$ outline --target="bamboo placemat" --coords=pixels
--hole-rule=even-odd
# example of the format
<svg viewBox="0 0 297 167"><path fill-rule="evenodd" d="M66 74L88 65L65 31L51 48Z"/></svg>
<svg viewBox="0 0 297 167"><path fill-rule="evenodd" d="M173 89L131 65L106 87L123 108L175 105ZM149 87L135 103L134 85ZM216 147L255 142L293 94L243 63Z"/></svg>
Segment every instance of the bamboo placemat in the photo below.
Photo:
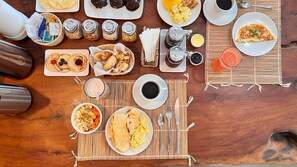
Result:
<svg viewBox="0 0 297 167"><path fill-rule="evenodd" d="M168 84L169 95L167 100L163 106L154 110L144 110L152 120L154 130L153 133L153 138L148 148L138 155L132 156L123 156L118 154L110 148L105 138L105 133L104 131L106 123L111 114L120 108L127 106L133 106L141 109L134 101L132 95L132 88L135 81L134 80L128 81L111 81L106 81L111 89L111 94L105 99L96 100L89 98L83 93L82 94L81 102L90 102L99 105L102 110L103 117L103 121L99 130L93 134L87 135L79 134L78 139L77 161L96 160L132 160L155 159L188 159L188 146L187 123L187 97L186 80L166 80L167 86ZM169 154L167 150L168 137L167 118L165 124L164 129L162 132L164 136L164 152L160 152L159 147L160 142L159 137L161 132L157 122L158 115L161 113L165 114L168 105L172 105L173 117L171 120L173 144L173 153ZM181 137L180 154L176 156L176 129L174 113L174 104L177 97L180 99L180 115Z"/></svg>
<svg viewBox="0 0 297 167"><path fill-rule="evenodd" d="M206 52L205 79L206 85L216 84L229 85L236 85L234 86L245 84L259 85L262 84L278 84L282 85L282 78L281 55L281 0L246 0L249 4L266 5L273 5L273 10L257 8L252 7L248 9L242 9L239 7L237 18L230 24L226 26L219 27L207 22L207 37ZM260 12L265 14L269 16L275 23L277 27L278 31L278 39L277 43L273 49L268 53L264 56L256 57L247 56L243 54L242 62L239 66L228 71L222 73L214 72L211 67L211 62L212 64L214 58L218 56L224 49L228 47L235 46L232 40L232 31L233 25L237 19L242 15L249 12Z"/></svg>

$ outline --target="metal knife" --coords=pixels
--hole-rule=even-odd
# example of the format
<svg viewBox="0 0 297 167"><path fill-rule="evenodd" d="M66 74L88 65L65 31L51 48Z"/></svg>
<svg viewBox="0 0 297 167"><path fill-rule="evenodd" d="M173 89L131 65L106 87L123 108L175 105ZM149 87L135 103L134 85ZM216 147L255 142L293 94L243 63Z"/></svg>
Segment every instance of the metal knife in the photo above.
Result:
<svg viewBox="0 0 297 167"><path fill-rule="evenodd" d="M175 116L176 124L177 138L177 142L176 147L177 145L177 149L176 153L179 154L180 152L180 109L179 98L177 98L175 104Z"/></svg>

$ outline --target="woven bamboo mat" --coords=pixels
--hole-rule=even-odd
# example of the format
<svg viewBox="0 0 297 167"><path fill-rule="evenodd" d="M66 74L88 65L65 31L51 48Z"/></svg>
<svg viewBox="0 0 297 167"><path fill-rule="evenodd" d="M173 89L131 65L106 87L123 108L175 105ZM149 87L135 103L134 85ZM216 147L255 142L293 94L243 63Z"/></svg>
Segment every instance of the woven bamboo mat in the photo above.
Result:
<svg viewBox="0 0 297 167"><path fill-rule="evenodd" d="M132 97L132 88L135 81L134 80L128 81L111 81L106 81L111 89L111 93L107 99L103 99L97 100L89 98L83 93L82 94L81 102L90 102L98 105L102 109L103 117L103 121L99 130L93 134L87 135L78 134L78 146L77 159L78 161L95 160L132 160L155 159L188 159L188 146L187 123L187 92L185 80L166 80L169 91L169 95L167 100L163 106L157 109L148 111L149 110L144 110L152 120L154 130L153 133L153 138L148 148L138 155L132 156L123 156L118 154L110 148L105 138L105 133L104 131L106 122L112 113L120 108L127 106L133 106L141 109L134 101ZM166 114L167 105L171 105L173 108L172 130L173 144L173 152L169 154L167 150L168 137L167 118L162 133L157 123L157 118L160 113ZM180 154L176 156L176 130L174 112L174 104L177 97L180 99L180 115L181 137ZM164 136L164 153L159 151L160 143L159 138L161 132Z"/></svg>
<svg viewBox="0 0 297 167"><path fill-rule="evenodd" d="M270 10L252 7L248 9L243 9L239 8L237 17L232 23L228 25L223 27L219 27L207 22L207 39L206 50L205 81L207 85L214 84L230 85L251 84L255 85L264 84L278 84L282 85L282 79L281 56L281 0L246 0L249 4L266 5L272 5L274 10ZM270 52L263 56L258 57L254 57L243 55L242 61L239 66L228 71L222 73L214 72L211 67L211 64L214 58L220 54L224 49L231 46L235 46L232 40L232 29L234 24L238 17L249 12L260 12L265 14L269 16L275 23L277 27L278 31L278 39L277 43L274 48Z"/></svg>

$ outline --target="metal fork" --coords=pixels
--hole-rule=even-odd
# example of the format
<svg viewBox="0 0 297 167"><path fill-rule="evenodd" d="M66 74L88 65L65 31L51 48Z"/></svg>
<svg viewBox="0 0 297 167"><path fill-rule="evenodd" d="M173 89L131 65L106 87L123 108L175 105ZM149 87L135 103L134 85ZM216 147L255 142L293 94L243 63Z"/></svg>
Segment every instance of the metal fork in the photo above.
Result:
<svg viewBox="0 0 297 167"><path fill-rule="evenodd" d="M168 153L170 154L171 151L172 139L171 125L172 111L170 104L167 106L166 115L168 122L168 137L169 135L168 142Z"/></svg>

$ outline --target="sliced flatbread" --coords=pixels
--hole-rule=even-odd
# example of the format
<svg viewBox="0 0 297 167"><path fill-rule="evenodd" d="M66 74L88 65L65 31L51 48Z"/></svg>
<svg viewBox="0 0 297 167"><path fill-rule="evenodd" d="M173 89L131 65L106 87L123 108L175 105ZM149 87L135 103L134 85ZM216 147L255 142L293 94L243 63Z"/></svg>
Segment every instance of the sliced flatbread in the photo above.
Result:
<svg viewBox="0 0 297 167"><path fill-rule="evenodd" d="M236 40L238 42L257 42L270 41L275 39L274 35L269 31L267 27L264 26L266 25L260 24L250 24L245 26L244 26L239 29L238 36Z"/></svg>
<svg viewBox="0 0 297 167"><path fill-rule="evenodd" d="M87 65L87 59L85 55L81 54L77 53L79 54L75 54L71 56L68 62L68 65L71 71L78 72L84 71L86 69Z"/></svg>
<svg viewBox="0 0 297 167"><path fill-rule="evenodd" d="M110 137L111 135L113 139L111 140L115 143L113 143L117 149L121 152L123 152L127 151L130 147L130 135L127 128L127 124L128 116L125 114L115 114L113 117L111 124L113 124L109 127L111 127L112 134L109 134Z"/></svg>
<svg viewBox="0 0 297 167"><path fill-rule="evenodd" d="M69 60L71 56L68 54L61 54L58 59L57 63L55 67L62 72L69 72L70 70L69 66L68 65ZM61 65L58 63L62 61L62 59L67 62L67 64L63 63L65 64Z"/></svg>
<svg viewBox="0 0 297 167"><path fill-rule="evenodd" d="M58 68L56 68L57 62L58 64L59 54L57 53L52 53L54 54L50 54L47 58L45 63L46 67L49 71L56 72L61 72L62 70Z"/></svg>
<svg viewBox="0 0 297 167"><path fill-rule="evenodd" d="M140 122L141 113L137 112L135 109L131 109L128 113L127 111L128 117L129 118L128 121L127 125L129 130L130 135L132 135L135 131L138 126L139 126Z"/></svg>

